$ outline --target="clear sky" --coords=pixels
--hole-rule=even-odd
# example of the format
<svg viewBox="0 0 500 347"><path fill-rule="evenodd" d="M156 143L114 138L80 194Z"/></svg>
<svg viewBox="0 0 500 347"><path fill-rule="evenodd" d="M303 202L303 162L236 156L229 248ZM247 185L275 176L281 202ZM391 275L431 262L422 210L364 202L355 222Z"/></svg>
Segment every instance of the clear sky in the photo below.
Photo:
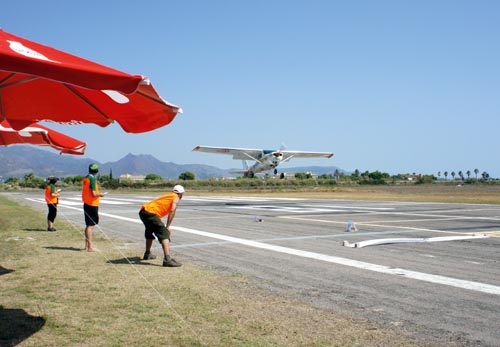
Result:
<svg viewBox="0 0 500 347"><path fill-rule="evenodd" d="M224 168L242 167L228 156L191 151L197 145L277 149L284 143L291 150L332 151L336 155L330 159L304 159L292 161L282 167L309 165L334 166L349 170L432 174L473 170L486 171L493 177L500 177L500 14L500 1L425 0L417 1L254 0L250 1L192 0L140 0L33 1L17 0L2 3L0 25L4 30L129 73L147 75L164 99L181 106L184 111L169 126L144 134L125 134L117 124L102 128L94 125L52 127L89 143L86 156L101 162L116 161L128 154L150 154L163 161L181 164L206 164Z"/></svg>

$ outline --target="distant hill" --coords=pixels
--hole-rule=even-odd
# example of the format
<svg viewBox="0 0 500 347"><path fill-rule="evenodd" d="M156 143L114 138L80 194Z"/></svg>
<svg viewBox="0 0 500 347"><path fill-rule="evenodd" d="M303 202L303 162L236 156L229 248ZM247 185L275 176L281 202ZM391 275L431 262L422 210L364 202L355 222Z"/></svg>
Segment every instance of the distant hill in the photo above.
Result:
<svg viewBox="0 0 500 347"><path fill-rule="evenodd" d="M12 146L6 147L0 146L0 175L4 179L11 177L22 177L28 173L33 173L38 177L46 177L50 175L60 176L59 177L80 175L86 173L86 169L92 161L92 159L69 155L61 155L31 146Z"/></svg>
<svg viewBox="0 0 500 347"><path fill-rule="evenodd" d="M141 175L145 175L153 173L159 175L165 179L177 179L181 173L188 171L193 172L198 179L206 179L212 177L219 177L232 176L227 170L220 169L209 165L189 164L182 165L169 162L163 162L150 155L140 154L141 155L128 154L118 161L105 163L101 165L101 172L107 174L112 170L114 178L122 174Z"/></svg>
<svg viewBox="0 0 500 347"><path fill-rule="evenodd" d="M109 174L110 170L115 178L123 174L138 175L156 174L166 179L177 179L181 173L188 171L194 173L197 179L205 179L213 177L235 177L230 171L207 165L195 164L188 164L182 165L169 162L163 162L150 155L142 154L137 155L129 154L115 162L101 163L91 158L83 158L71 155L60 155L52 151L37 148L33 146L0 146L0 179L4 179L11 177L23 178L25 174L32 173L38 177L46 177L50 175L61 177L81 175L85 175L89 164L93 162L99 163L101 174ZM290 173L301 172L313 172L317 174L333 174L337 167L328 167L313 166L309 167L284 168L279 171Z"/></svg>

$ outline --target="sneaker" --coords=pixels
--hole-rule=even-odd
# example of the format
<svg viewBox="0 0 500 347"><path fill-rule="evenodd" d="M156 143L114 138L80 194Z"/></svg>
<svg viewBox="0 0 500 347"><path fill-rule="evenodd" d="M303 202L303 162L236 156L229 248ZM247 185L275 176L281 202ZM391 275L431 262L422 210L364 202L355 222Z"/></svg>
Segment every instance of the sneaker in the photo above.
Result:
<svg viewBox="0 0 500 347"><path fill-rule="evenodd" d="M156 256L150 253L144 253L143 260L149 260L156 259Z"/></svg>
<svg viewBox="0 0 500 347"><path fill-rule="evenodd" d="M46 230L52 232L56 231L56 229L52 227L53 228L49 228Z"/></svg>
<svg viewBox="0 0 500 347"><path fill-rule="evenodd" d="M175 259L172 258L168 261L164 259L163 262L163 266L166 267L179 267L183 265L175 260Z"/></svg>

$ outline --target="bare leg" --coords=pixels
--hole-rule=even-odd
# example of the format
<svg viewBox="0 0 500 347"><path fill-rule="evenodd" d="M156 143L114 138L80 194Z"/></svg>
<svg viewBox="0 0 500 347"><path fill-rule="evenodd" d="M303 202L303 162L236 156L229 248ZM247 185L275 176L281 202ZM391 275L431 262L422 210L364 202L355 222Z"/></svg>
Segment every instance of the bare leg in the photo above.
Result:
<svg viewBox="0 0 500 347"><path fill-rule="evenodd" d="M168 239L164 239L161 243L164 254L164 256L166 259L169 255L170 257L170 250L169 246L170 242Z"/></svg>
<svg viewBox="0 0 500 347"><path fill-rule="evenodd" d="M89 252L93 252L95 251L93 247L92 240L92 234L94 226L87 226L85 229L85 250Z"/></svg>
<svg viewBox="0 0 500 347"><path fill-rule="evenodd" d="M183 265L172 258L171 259L170 252L170 242L167 238L161 242L161 243L163 250L164 253L163 266L170 267L178 267Z"/></svg>
<svg viewBox="0 0 500 347"><path fill-rule="evenodd" d="M152 239L146 239L146 253L150 253L152 246L154 240Z"/></svg>

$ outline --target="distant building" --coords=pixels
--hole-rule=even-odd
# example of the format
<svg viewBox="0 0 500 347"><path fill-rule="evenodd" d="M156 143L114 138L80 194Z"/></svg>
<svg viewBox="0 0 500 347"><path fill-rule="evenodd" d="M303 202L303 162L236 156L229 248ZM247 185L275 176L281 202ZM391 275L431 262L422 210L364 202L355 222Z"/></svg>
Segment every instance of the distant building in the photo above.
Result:
<svg viewBox="0 0 500 347"><path fill-rule="evenodd" d="M122 183L128 182L131 183L140 183L145 181L145 176L141 175L136 175L124 174L119 176L119 182Z"/></svg>

